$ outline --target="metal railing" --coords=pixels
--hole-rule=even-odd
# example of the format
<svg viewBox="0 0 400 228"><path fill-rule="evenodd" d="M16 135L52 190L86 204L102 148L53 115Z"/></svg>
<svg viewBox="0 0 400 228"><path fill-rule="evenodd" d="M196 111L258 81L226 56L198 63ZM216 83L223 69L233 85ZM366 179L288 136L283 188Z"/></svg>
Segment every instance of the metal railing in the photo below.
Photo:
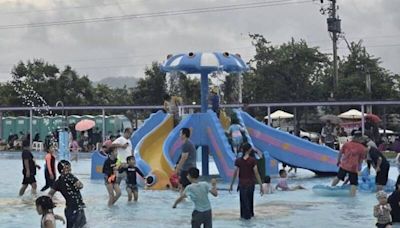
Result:
<svg viewBox="0 0 400 228"><path fill-rule="evenodd" d="M278 107L306 107L329 106L359 106L361 110L362 116L361 121L362 133L364 134L365 130L364 126L365 122L365 110L366 106L377 105L381 106L390 105L400 105L400 100L384 100L382 101L334 101L312 102L287 102L265 103L243 104L221 104L220 107L225 108L253 107L263 107L267 108L267 114L269 117L268 122L271 126L271 108ZM30 124L31 146L32 144L32 126L33 112L39 110L86 110L97 110L102 111L103 122L102 129L102 138L105 139L105 112L108 110L146 110L163 109L162 105L149 106L141 105L137 106L125 105L118 106L115 105L111 106L67 106L59 107L55 106L43 107L26 107L0 106L0 112L9 111L29 111L30 115ZM199 105L180 105L179 108L179 113L184 114L186 109L199 109L202 107Z"/></svg>

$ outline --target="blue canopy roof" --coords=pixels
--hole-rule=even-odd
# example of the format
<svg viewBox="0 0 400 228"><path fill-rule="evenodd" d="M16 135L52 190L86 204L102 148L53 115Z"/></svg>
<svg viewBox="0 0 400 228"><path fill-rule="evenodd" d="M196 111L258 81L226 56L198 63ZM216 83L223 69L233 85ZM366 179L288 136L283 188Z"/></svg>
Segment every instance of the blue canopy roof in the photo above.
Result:
<svg viewBox="0 0 400 228"><path fill-rule="evenodd" d="M226 52L222 53L217 52L211 53L192 52L185 54L180 54L169 56L166 61L162 64L161 69L166 72L181 71L189 74L206 73L210 73L216 71L224 71L228 73L237 72L242 72L248 70L248 67L238 54L231 54Z"/></svg>

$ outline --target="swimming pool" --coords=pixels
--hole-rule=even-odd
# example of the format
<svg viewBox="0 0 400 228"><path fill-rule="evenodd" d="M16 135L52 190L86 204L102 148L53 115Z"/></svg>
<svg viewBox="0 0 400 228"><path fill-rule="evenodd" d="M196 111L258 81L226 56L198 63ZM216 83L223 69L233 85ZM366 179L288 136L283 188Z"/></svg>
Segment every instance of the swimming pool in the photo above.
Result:
<svg viewBox="0 0 400 228"><path fill-rule="evenodd" d="M346 197L342 198L316 196L311 189L314 184L329 184L332 178L315 178L312 173L305 170L299 170L297 177L290 180L289 184L301 184L309 190L290 192L279 192L261 197L258 192L255 196L255 205L256 214L255 218L249 221L239 220L239 195L235 192L230 194L225 190L220 190L217 198L210 196L213 212L213 227L349 227L373 227L376 222L372 214L376 200L374 194L359 193L355 198ZM153 191L140 189L139 202L128 204L126 193L123 188L123 195L112 209L107 207L107 193L102 181L90 181L90 163L89 156L82 156L78 163L72 161L72 172L85 184L82 192L83 198L87 206L86 213L89 227L102 228L117 226L124 227L189 227L192 208L192 203L188 201L178 205L178 209L172 209L172 205L177 196L177 192L169 191ZM0 227L4 228L27 227L38 227L40 223L40 217L36 212L35 207L27 192L23 198L16 197L22 180L22 163L20 159L20 153L0 153L0 166L3 170L0 174ZM54 211L58 214L63 215L63 198L57 192L56 196L59 202L58 206ZM36 178L38 182L38 188L43 187L44 183L43 169L38 171ZM43 154L34 154L39 164L43 166ZM394 179L397 175L397 170L393 166L389 176ZM228 189L228 183L219 183L219 188ZM210 165L211 172L215 171L215 166ZM61 223L57 222L57 227L63 227Z"/></svg>

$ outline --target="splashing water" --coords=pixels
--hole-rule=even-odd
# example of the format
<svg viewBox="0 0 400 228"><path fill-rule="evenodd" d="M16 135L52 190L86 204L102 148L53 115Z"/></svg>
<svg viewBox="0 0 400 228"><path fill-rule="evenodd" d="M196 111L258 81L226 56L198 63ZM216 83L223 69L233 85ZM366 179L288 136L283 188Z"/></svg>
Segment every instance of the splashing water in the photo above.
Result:
<svg viewBox="0 0 400 228"><path fill-rule="evenodd" d="M13 80L12 83L14 90L18 93L18 97L22 99L23 104L34 108L34 110L43 116L49 112L49 106L42 96L41 96L35 91L31 85L19 79L14 78L14 82Z"/></svg>
<svg viewBox="0 0 400 228"><path fill-rule="evenodd" d="M23 80L13 77L14 79L12 82L13 89L17 92L18 96L18 97L22 99L22 103L27 106L32 107L34 112L38 115L44 118L43 124L48 127L47 128L47 132L52 132L52 129L50 129L51 125L49 124L49 120L47 117L48 114L51 114L50 108L48 104L44 98L37 92L34 89L30 84Z"/></svg>

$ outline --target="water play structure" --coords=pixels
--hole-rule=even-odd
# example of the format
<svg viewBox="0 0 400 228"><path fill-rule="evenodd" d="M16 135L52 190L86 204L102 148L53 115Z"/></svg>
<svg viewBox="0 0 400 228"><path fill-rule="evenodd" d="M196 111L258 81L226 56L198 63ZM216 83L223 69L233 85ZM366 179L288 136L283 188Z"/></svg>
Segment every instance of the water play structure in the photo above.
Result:
<svg viewBox="0 0 400 228"><path fill-rule="evenodd" d="M187 116L174 128L172 116L161 111L152 114L134 134L131 139L138 167L147 175L153 175L155 182L151 189L165 189L169 184L169 179L179 158L183 142L180 138L180 129L184 127L191 129L191 141L197 146L202 148L202 175L208 175L209 154L211 154L221 177L225 181L230 181L233 174L235 156L229 143L222 125L216 114L208 109L208 74L218 71L233 72L239 73L249 69L239 55L226 53L191 53L186 54L170 55L161 67L166 72L180 71L189 74L201 74L201 112ZM331 174L337 172L336 164L337 152L327 147L314 144L305 140L281 131L272 128L258 121L245 112L239 109L234 112L241 122L247 129L248 133L247 137L250 144L263 153L266 159L266 169L268 175L277 174L278 170L278 161L297 167L308 169L318 174ZM93 154L92 162L92 172L98 172L106 157Z"/></svg>

